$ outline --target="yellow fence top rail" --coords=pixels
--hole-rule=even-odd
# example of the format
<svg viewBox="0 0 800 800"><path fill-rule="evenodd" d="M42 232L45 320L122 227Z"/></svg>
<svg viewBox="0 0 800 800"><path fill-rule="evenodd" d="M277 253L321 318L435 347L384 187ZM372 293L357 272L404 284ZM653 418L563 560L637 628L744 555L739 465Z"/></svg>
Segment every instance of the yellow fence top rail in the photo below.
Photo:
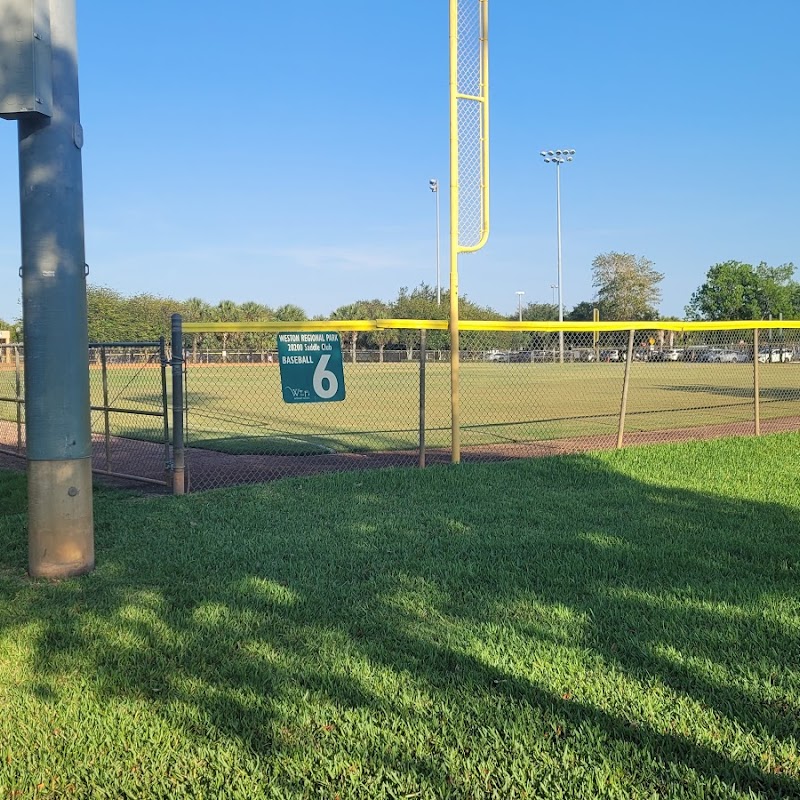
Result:
<svg viewBox="0 0 800 800"><path fill-rule="evenodd" d="M694 321L663 321L659 320L641 321L566 322L529 322L461 320L459 324L462 331L507 332L532 331L552 332L561 330L570 332L619 331L636 330L685 332L696 331L718 331L766 329L800 329L800 320L770 320ZM394 319L379 319L375 320L324 320L302 321L238 322L183 322L183 333L248 332L318 331L325 330L366 332L386 329L447 330L448 320Z"/></svg>
<svg viewBox="0 0 800 800"><path fill-rule="evenodd" d="M272 332L297 331L301 332L324 331L372 331L378 328L376 321L354 320L315 320L313 321L280 321L258 322L184 322L182 326L184 333L244 332Z"/></svg>

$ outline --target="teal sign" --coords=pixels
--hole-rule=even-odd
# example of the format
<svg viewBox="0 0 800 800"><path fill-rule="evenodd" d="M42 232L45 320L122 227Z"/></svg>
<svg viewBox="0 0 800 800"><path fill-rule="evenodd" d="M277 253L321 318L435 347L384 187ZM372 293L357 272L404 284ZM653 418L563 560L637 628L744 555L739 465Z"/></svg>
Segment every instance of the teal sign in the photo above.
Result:
<svg viewBox="0 0 800 800"><path fill-rule="evenodd" d="M341 401L345 399L345 391L340 337L338 332L287 332L278 334L278 352L283 398L286 403L300 403Z"/></svg>

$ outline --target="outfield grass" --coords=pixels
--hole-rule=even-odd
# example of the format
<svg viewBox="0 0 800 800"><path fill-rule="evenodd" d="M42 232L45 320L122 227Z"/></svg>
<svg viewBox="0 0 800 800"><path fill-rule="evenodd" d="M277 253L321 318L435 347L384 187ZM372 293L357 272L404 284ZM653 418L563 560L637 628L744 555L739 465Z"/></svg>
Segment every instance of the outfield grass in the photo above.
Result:
<svg viewBox="0 0 800 800"><path fill-rule="evenodd" d="M95 497L98 570L84 578L58 582L27 580L22 477L0 473L0 797L646 798L800 797L800 490L795 479L800 435L792 434L498 464L321 476L176 498L133 496L99 489Z"/></svg>

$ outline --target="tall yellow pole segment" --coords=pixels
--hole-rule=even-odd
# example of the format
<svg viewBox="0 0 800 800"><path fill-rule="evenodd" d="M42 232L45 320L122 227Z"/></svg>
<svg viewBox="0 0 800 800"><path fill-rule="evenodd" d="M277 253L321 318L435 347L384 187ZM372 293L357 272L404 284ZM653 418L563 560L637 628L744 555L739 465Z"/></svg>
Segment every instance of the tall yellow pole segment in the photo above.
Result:
<svg viewBox="0 0 800 800"><path fill-rule="evenodd" d="M460 463L460 363L458 285L458 257L460 253L475 252L485 245L489 232L489 155L488 72L488 0L450 0L450 310L449 325L451 352L451 463Z"/></svg>

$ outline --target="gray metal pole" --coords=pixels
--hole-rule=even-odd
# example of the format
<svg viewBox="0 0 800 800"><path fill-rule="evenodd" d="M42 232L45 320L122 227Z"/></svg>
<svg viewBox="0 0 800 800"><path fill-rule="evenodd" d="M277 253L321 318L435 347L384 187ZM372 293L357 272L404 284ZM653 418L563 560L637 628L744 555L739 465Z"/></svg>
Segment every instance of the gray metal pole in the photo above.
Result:
<svg viewBox="0 0 800 800"><path fill-rule="evenodd" d="M439 194L439 180L435 178L429 180L429 187L435 197L436 223L436 277L437 299L437 305L441 305L441 290L440 267L440 217Z"/></svg>
<svg viewBox="0 0 800 800"><path fill-rule="evenodd" d="M50 119L37 114L20 116L18 124L21 219L22 276L25 364L26 429L29 512L29 571L32 576L63 577L89 572L94 565L87 315L81 149L84 137L79 120L78 68L75 0L54 0L50 4L53 105Z"/></svg>
<svg viewBox="0 0 800 800"><path fill-rule="evenodd" d="M556 161L557 185L557 262L558 284L558 315L559 323L563 323L563 301L562 258L561 229L560 177L560 163ZM563 363L564 359L564 334L563 329L559 329L559 363Z"/></svg>
<svg viewBox="0 0 800 800"><path fill-rule="evenodd" d="M760 436L761 432L760 417L760 376L759 347L759 329L754 329L753 358L754 405L754 432L755 436Z"/></svg>
<svg viewBox="0 0 800 800"><path fill-rule="evenodd" d="M436 254L437 276L437 305L441 306L441 281L440 258L440 202L438 181L437 180L436 199Z"/></svg>
<svg viewBox="0 0 800 800"><path fill-rule="evenodd" d="M107 358L106 348L103 344L100 348L102 379L104 427L105 463L105 472L112 472L111 451L110 420L110 409L108 385Z"/></svg>
<svg viewBox="0 0 800 800"><path fill-rule="evenodd" d="M185 494L185 464L184 433L183 352L182 319L181 315L176 313L171 318L172 409L173 415L173 494L180 495Z"/></svg>
<svg viewBox="0 0 800 800"><path fill-rule="evenodd" d="M169 422L169 409L166 371L168 364L166 356L166 342L165 337L161 336L159 340L160 365L161 373L163 425L165 476L166 482L169 486L171 468L170 447Z"/></svg>

